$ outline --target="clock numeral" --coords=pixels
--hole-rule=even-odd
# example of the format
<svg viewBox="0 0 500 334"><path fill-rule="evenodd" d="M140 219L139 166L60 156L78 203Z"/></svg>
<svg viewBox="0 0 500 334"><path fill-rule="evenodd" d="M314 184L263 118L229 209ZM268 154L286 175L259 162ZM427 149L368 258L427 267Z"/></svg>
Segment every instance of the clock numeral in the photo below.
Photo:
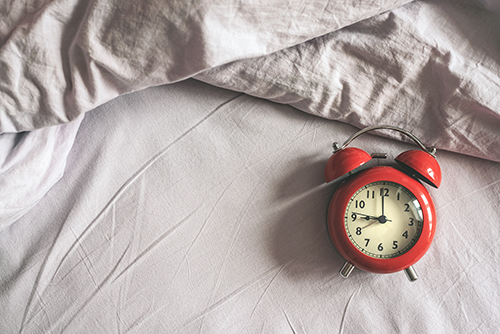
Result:
<svg viewBox="0 0 500 334"><path fill-rule="evenodd" d="M408 231L406 231L401 235L407 239L408 237Z"/></svg>
<svg viewBox="0 0 500 334"><path fill-rule="evenodd" d="M410 207L408 203L406 203L404 204L405 208L404 212L410 212Z"/></svg>
<svg viewBox="0 0 500 334"><path fill-rule="evenodd" d="M352 213L351 215L352 221L355 221L357 218L357 214L356 213Z"/></svg>
<svg viewBox="0 0 500 334"><path fill-rule="evenodd" d="M379 252L380 251L383 251L384 247L383 249L382 243L380 243L377 248Z"/></svg>
<svg viewBox="0 0 500 334"><path fill-rule="evenodd" d="M392 249L397 249L398 247L398 241L393 241L393 244Z"/></svg>
<svg viewBox="0 0 500 334"><path fill-rule="evenodd" d="M389 188L381 188L380 191L380 196L383 197L388 197L389 195Z"/></svg>
<svg viewBox="0 0 500 334"><path fill-rule="evenodd" d="M361 235L362 231L361 227L357 227L356 230L356 235Z"/></svg>
<svg viewBox="0 0 500 334"><path fill-rule="evenodd" d="M355 208L359 208L358 207L362 209L365 207L365 203L362 199L361 201L356 200L355 203Z"/></svg>
<svg viewBox="0 0 500 334"><path fill-rule="evenodd" d="M363 239L366 241L365 246L366 247L367 247L370 241L370 239Z"/></svg>
<svg viewBox="0 0 500 334"><path fill-rule="evenodd" d="M414 224L414 220L411 216L410 219L409 217L410 221L408 225L411 226L415 225Z"/></svg>
<svg viewBox="0 0 500 334"><path fill-rule="evenodd" d="M374 189L372 192L371 190L371 198L373 199L374 199L375 193ZM367 199L369 199L370 197L370 190L367 190Z"/></svg>
<svg viewBox="0 0 500 334"><path fill-rule="evenodd" d="M397 195L397 199L399 202L400 198L400 194L398 191Z"/></svg>

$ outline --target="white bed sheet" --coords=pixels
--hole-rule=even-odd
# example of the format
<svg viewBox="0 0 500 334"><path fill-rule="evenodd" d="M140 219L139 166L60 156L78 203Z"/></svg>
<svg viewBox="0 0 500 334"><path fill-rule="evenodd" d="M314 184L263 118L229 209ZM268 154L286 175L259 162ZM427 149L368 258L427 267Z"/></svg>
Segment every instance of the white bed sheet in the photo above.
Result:
<svg viewBox="0 0 500 334"><path fill-rule="evenodd" d="M306 114L293 108L189 80L174 85L155 87L118 98L86 114L69 157L64 176L28 214L0 233L0 333L440 333L495 333L500 326L499 280L500 230L500 163L443 151L437 153L444 174L441 189L429 189L437 207L437 233L429 251L415 266L421 279L411 284L402 273L378 275L355 270L349 279L342 279L337 272L343 261L327 236L325 217L328 203L336 184L323 184L323 168L331 152L332 140L343 141L356 130L352 126ZM371 152L387 151L391 157L414 146L366 134L352 144Z"/></svg>

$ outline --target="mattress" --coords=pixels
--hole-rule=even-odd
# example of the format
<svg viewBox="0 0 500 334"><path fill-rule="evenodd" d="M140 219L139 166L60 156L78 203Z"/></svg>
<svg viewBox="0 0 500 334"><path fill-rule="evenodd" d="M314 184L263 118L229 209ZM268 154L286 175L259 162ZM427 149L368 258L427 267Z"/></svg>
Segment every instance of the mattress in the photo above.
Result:
<svg viewBox="0 0 500 334"><path fill-rule="evenodd" d="M157 2L34 2L22 6L6 1L0 7L8 10L0 39L0 69L5 73L0 88L1 227L0 240L0 333L9 333L473 333L495 333L500 326L499 279L500 115L499 84L498 5L484 1L425 1L319 2L312 5L277 2L274 10L255 1L190 5L168 1L160 11L172 33L154 37L167 44L147 44L145 29L160 32L163 26L153 19ZM420 279L411 283L403 273L376 274L356 269L345 279L338 273L345 261L331 242L327 225L327 212L332 196L343 180L326 183L324 173L334 142L342 143L361 128L388 123L410 131L428 146L434 146L443 177L439 189L425 185L436 206L436 230L432 246L414 266ZM406 137L390 131L370 131L349 145L373 153L387 153L387 159L372 159L366 166L396 166L395 156L418 147ZM60 34L61 39L39 39L42 29ZM273 18L277 7L291 15L289 20ZM126 13L143 13L128 23Z"/></svg>

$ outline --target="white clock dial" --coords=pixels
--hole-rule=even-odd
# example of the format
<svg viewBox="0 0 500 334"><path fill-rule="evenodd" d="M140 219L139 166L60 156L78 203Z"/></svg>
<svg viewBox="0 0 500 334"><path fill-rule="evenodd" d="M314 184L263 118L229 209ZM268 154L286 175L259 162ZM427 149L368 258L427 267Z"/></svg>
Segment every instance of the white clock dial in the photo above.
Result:
<svg viewBox="0 0 500 334"><path fill-rule="evenodd" d="M416 243L421 234L423 221L422 209L417 199L408 189L397 183L386 181L380 181L367 184L362 187L352 196L347 205L344 221L347 234L354 246L366 255L376 258L393 258L405 253Z"/></svg>

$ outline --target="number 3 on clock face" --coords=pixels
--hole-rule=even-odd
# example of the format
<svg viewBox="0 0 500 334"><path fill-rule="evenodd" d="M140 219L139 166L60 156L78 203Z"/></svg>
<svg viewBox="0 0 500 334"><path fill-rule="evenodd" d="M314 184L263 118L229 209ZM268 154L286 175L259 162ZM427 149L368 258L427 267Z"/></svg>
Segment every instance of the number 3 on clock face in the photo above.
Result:
<svg viewBox="0 0 500 334"><path fill-rule="evenodd" d="M420 236L422 229L422 209L417 199L408 189L394 182L384 181L370 183L362 187L352 196L347 205L344 220L346 232L351 242L358 250L371 257L384 259L396 257L411 249Z"/></svg>

